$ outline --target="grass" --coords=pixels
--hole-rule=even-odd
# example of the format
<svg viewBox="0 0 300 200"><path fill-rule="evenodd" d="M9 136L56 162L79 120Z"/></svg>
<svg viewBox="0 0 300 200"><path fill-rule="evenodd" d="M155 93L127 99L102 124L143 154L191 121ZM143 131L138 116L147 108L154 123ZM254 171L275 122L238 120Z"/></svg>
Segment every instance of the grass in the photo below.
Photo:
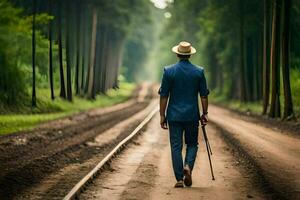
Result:
<svg viewBox="0 0 300 200"><path fill-rule="evenodd" d="M251 113L258 114L258 115L262 113L262 104L260 101L256 102L251 102L243 103L237 100L230 100L226 99L226 97L222 95L217 95L216 93L212 92L210 95L209 100L213 103L224 106L231 109L246 113L250 112Z"/></svg>
<svg viewBox="0 0 300 200"><path fill-rule="evenodd" d="M70 102L57 98L52 102L49 96L49 91L44 89L37 89L38 108L33 110L28 110L28 108L19 109L18 112L22 114L13 113L0 115L0 135L2 135L25 130L29 130L33 128L39 124L43 122L71 115L87 110L94 108L99 108L113 105L122 102L126 101L131 95L135 87L134 84L124 83L120 83L120 89L116 90L109 90L106 95L99 95L93 101L78 97L74 97L73 102ZM3 109L1 112L3 113Z"/></svg>
<svg viewBox="0 0 300 200"><path fill-rule="evenodd" d="M227 99L225 95L218 95L216 91L215 93L214 91L210 94L210 98L209 98L212 103L218 104L229 108L235 110L246 113L247 112L248 112L260 115L262 112L262 101L254 102L243 103L237 100L233 100ZM300 75L300 68L292 68L290 72L291 94L292 92L293 105L294 111L296 118L300 119ZM284 108L283 84L281 79L280 87L281 85L280 98L281 108L281 112L283 112Z"/></svg>

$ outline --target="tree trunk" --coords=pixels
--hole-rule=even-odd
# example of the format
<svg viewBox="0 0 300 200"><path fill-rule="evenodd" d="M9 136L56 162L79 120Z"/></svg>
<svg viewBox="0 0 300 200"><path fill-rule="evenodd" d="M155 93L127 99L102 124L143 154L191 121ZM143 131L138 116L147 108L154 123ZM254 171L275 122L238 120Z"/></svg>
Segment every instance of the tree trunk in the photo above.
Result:
<svg viewBox="0 0 300 200"><path fill-rule="evenodd" d="M83 12L82 23L83 23L82 38L82 58L81 75L81 80L80 91L80 95L82 95L82 97L85 93L85 85L86 79L85 81L86 69L86 65L88 58L87 60L88 51L87 44L89 32L88 29L88 23L85 21L88 20L88 15L87 8L85 8Z"/></svg>
<svg viewBox="0 0 300 200"><path fill-rule="evenodd" d="M279 100L280 94L280 63L280 13L281 3L280 5L281 0L274 0L273 13L272 32L271 53L271 57L272 79L272 85L271 98L271 102L269 114L270 117L280 117L280 98Z"/></svg>
<svg viewBox="0 0 300 200"><path fill-rule="evenodd" d="M112 55L113 55L114 52L116 54L114 55L115 57L117 53L114 46L116 41L116 39L115 34L111 34L110 39L108 53L106 76L106 89L110 89L112 87L111 85L112 79L112 75L111 75L113 67L115 67L114 64L115 64L114 61L115 61Z"/></svg>
<svg viewBox="0 0 300 200"><path fill-rule="evenodd" d="M95 93L100 93L100 88L101 70L101 52L104 50L102 49L103 35L102 27L99 22L97 27L96 44L96 50L95 55L98 55L95 58L95 70L94 83Z"/></svg>
<svg viewBox="0 0 300 200"><path fill-rule="evenodd" d="M105 51L107 52L104 52L104 56L105 58L104 63L105 63L104 67L104 71L103 84L104 92L106 93L108 88L107 84L107 80L109 77L108 78L109 62L109 51ZM108 29L107 36L106 48L104 49L110 49L111 47L111 35L108 33L110 33L110 29Z"/></svg>
<svg viewBox="0 0 300 200"><path fill-rule="evenodd" d="M270 87L270 0L264 0L264 34L263 38L264 42L263 43L263 111L262 113L264 116L267 112L268 107L269 103Z"/></svg>
<svg viewBox="0 0 300 200"><path fill-rule="evenodd" d="M60 77L60 97L65 98L66 98L65 86L64 75L63 58L63 53L62 36L62 9L63 11L62 3L63 2L59 1L58 18L58 41L59 55L59 59Z"/></svg>
<svg viewBox="0 0 300 200"><path fill-rule="evenodd" d="M53 61L52 44L52 28L53 24L52 19L49 23L49 78L51 95L51 99L54 100L55 98L54 94L53 77ZM52 0L48 0L49 6L49 14L52 15L53 15Z"/></svg>
<svg viewBox="0 0 300 200"><path fill-rule="evenodd" d="M93 19L93 12L90 12L92 9L87 6L86 16L85 25L86 23L86 27L85 46L85 54L84 56L85 62L84 64L86 73L85 74L84 93L85 95L86 93L88 97L89 96L88 93L89 84L90 80L90 66L91 58L90 60L91 55L92 51L91 53L92 47L91 49L92 32L93 24L93 20L90 20L91 18ZM91 22L91 23L88 22L92 21Z"/></svg>
<svg viewBox="0 0 300 200"><path fill-rule="evenodd" d="M253 51L252 55L253 63L253 82L252 97L252 101L257 101L258 97L258 86L259 82L258 75L259 74L258 67L258 59L257 55L258 47L257 48L258 41L257 43L258 39L259 38L255 37L252 39L253 47Z"/></svg>
<svg viewBox="0 0 300 200"><path fill-rule="evenodd" d="M97 28L97 18L98 16L97 11L98 13L97 8L93 8L93 21L92 30L91 47L90 59L89 74L88 91L88 97L91 98L95 98L94 89L94 73L95 55L96 40Z"/></svg>
<svg viewBox="0 0 300 200"><path fill-rule="evenodd" d="M82 51L81 40L81 11L80 13L81 6L80 1L76 1L76 12L77 30L77 39L76 44L77 42L76 56L76 60L75 77L75 91L76 95L79 95L80 90L79 87L80 83L79 82L79 70L82 65L81 60L82 62L81 49Z"/></svg>
<svg viewBox="0 0 300 200"><path fill-rule="evenodd" d="M260 29L258 37L259 38L257 44L257 53L256 51L257 59L257 70L258 68L257 77L258 81L257 88L257 101L263 100L262 99L262 91L263 85L262 87L263 79L263 59L263 29Z"/></svg>
<svg viewBox="0 0 300 200"><path fill-rule="evenodd" d="M105 85L105 81L107 77L106 76L107 60L107 51L102 51L101 54L102 61L101 62L101 91L102 93L106 93ZM107 26L104 26L104 36L103 34L104 39L102 44L102 48L105 49L109 48L108 47L109 35L109 30Z"/></svg>
<svg viewBox="0 0 300 200"><path fill-rule="evenodd" d="M252 38L250 37L246 37L248 38L244 41L246 42L245 47L246 45L245 54L245 62L244 66L245 70L244 73L245 95L246 96L245 98L247 102L252 100L253 92L253 47Z"/></svg>
<svg viewBox="0 0 300 200"><path fill-rule="evenodd" d="M71 72L71 41L71 25L72 27L71 21L72 15L71 17L72 10L69 10L66 15L66 32L65 36L66 42L66 64L67 82L67 97L68 101L72 101L72 89ZM70 9L71 5L70 7L71 2L67 0L66 4L70 4L65 7L68 7Z"/></svg>
<svg viewBox="0 0 300 200"><path fill-rule="evenodd" d="M35 74L35 67L36 63L35 59L36 55L36 50L35 33L36 26L35 22L36 20L37 0L33 0L33 13L32 30L32 107L36 107L36 93Z"/></svg>
<svg viewBox="0 0 300 200"><path fill-rule="evenodd" d="M292 98L290 84L289 70L290 62L290 16L291 4L291 0L284 0L284 25L283 29L282 48L283 48L282 55L282 73L283 79L284 99L284 109L283 118L286 118L294 115Z"/></svg>
<svg viewBox="0 0 300 200"><path fill-rule="evenodd" d="M246 94L245 77L245 67L244 62L245 58L244 51L244 5L243 0L241 0L239 1L240 7L240 44L240 100L243 102L247 101L246 100Z"/></svg>

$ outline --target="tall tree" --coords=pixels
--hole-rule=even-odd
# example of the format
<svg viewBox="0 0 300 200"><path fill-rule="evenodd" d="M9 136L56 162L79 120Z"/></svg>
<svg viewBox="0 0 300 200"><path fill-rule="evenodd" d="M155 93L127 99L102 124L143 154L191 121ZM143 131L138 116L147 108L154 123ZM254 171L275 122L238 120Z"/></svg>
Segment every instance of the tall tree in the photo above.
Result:
<svg viewBox="0 0 300 200"><path fill-rule="evenodd" d="M93 21L92 30L91 47L90 59L89 72L88 90L88 97L91 98L95 98L94 89L94 72L95 58L96 42L97 28L97 24L98 12L97 8L93 8L93 14L92 23Z"/></svg>
<svg viewBox="0 0 300 200"><path fill-rule="evenodd" d="M90 23L91 21L92 15L90 11L91 9L89 5L86 5L85 20L84 37L83 60L83 77L81 87L82 85L82 94L87 94L88 89L89 75L90 60L91 48L90 49L91 41L91 35L92 23Z"/></svg>
<svg viewBox="0 0 300 200"><path fill-rule="evenodd" d="M240 12L240 33L239 37L240 43L240 72L240 100L243 102L247 101L246 91L245 78L245 56L244 47L245 49L244 40L244 2L243 0L239 0Z"/></svg>
<svg viewBox="0 0 300 200"><path fill-rule="evenodd" d="M67 97L68 101L72 101L72 89L71 72L72 56L71 47L71 38L72 33L71 31L72 25L71 21L73 12L72 6L70 1L65 2L69 5L64 8L68 7L69 10L68 11L65 17L66 17L66 34L65 32L66 40L66 68L67 82L66 87L67 85Z"/></svg>
<svg viewBox="0 0 300 200"><path fill-rule="evenodd" d="M85 92L85 76L86 70L85 72L86 67L87 59L88 61L87 57L88 51L89 53L87 46L88 32L89 34L88 28L88 24L89 23L85 22L88 18L88 13L86 7L87 6L84 6L85 10L84 8L82 15L82 28L83 26L82 34L82 38L83 38L81 42L82 42L82 56L81 73L80 91L80 95L82 95L83 96Z"/></svg>
<svg viewBox="0 0 300 200"><path fill-rule="evenodd" d="M266 114L267 112L268 107L269 103L270 87L270 26L270 21L271 17L270 13L270 7L271 3L270 0L264 0L264 29L263 48L263 110L262 114Z"/></svg>
<svg viewBox="0 0 300 200"><path fill-rule="evenodd" d="M271 52L271 60L272 76L271 74L272 79L272 83L271 100L269 115L271 117L280 117L281 113L280 112L280 51L281 53L280 44L280 18L281 0L274 0L273 3L273 8L272 31Z"/></svg>
<svg viewBox="0 0 300 200"><path fill-rule="evenodd" d="M53 56L52 39L52 29L53 23L51 19L48 26L49 30L48 29L49 44L49 81L50 85L51 99L54 100L55 98L54 93L53 76ZM52 15L53 13L53 8L52 1L54 0L48 0L49 14Z"/></svg>
<svg viewBox="0 0 300 200"><path fill-rule="evenodd" d="M36 66L36 34L35 36L36 28L36 18L37 4L37 0L33 0L33 12L32 29L32 106L35 107L36 107L36 82L35 84L36 76L35 70Z"/></svg>
<svg viewBox="0 0 300 200"><path fill-rule="evenodd" d="M106 92L105 85L106 73L106 69L107 51L102 51L101 54L101 66L100 87L100 91L101 93L105 93ZM109 38L108 39L109 32L108 28L105 24L103 27L103 34L102 39L103 37L102 47L103 49L107 49L108 48L107 46Z"/></svg>
<svg viewBox="0 0 300 200"><path fill-rule="evenodd" d="M290 18L291 4L291 0L284 0L284 12L283 16L284 20L283 21L284 23L283 27L282 48L282 75L283 79L284 99L284 107L283 118L287 118L289 116L294 116L292 97L291 93L290 80L289 67L290 69Z"/></svg>
<svg viewBox="0 0 300 200"><path fill-rule="evenodd" d="M61 1L59 1L58 16L58 40L59 56L59 60L60 78L60 97L65 98L66 98L65 84L64 75L63 58L63 52L62 35L63 28L62 26L62 22L63 18L62 14L63 10L63 2Z"/></svg>
<svg viewBox="0 0 300 200"><path fill-rule="evenodd" d="M81 9L81 2L82 1L78 0L76 2L76 13L77 29L76 33L77 35L77 39L76 44L77 42L76 55L76 60L75 77L75 91L76 95L79 95L80 90L79 75L79 70L82 65L82 54L81 56L82 49L82 45L81 22L81 17L82 17L80 9Z"/></svg>

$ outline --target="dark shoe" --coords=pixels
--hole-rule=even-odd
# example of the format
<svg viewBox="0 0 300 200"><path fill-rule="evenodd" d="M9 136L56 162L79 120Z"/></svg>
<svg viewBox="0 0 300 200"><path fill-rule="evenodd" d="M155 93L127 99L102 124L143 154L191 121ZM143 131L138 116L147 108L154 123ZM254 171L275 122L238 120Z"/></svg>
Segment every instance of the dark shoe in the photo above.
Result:
<svg viewBox="0 0 300 200"><path fill-rule="evenodd" d="M191 171L189 167L187 166L185 167L184 168L184 184L187 186L191 186L192 184L192 180Z"/></svg>
<svg viewBox="0 0 300 200"><path fill-rule="evenodd" d="M177 182L174 187L177 188L183 188L184 186L183 181L181 180Z"/></svg>

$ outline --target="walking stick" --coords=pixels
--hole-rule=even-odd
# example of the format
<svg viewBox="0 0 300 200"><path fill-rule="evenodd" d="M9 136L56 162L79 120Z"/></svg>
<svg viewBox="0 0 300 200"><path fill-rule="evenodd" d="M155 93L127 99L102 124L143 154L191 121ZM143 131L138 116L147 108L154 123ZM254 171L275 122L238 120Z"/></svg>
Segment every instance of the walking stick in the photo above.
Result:
<svg viewBox="0 0 300 200"><path fill-rule="evenodd" d="M215 180L212 166L211 158L210 156L212 153L209 143L208 139L206 134L205 125L201 125L202 129L205 142L208 155L210 166L212 178L212 180Z"/></svg>
<svg viewBox="0 0 300 200"><path fill-rule="evenodd" d="M213 155L209 141L207 135L206 135L207 141L206 139L208 147L208 148L211 155ZM204 132L206 133L206 131Z"/></svg>

